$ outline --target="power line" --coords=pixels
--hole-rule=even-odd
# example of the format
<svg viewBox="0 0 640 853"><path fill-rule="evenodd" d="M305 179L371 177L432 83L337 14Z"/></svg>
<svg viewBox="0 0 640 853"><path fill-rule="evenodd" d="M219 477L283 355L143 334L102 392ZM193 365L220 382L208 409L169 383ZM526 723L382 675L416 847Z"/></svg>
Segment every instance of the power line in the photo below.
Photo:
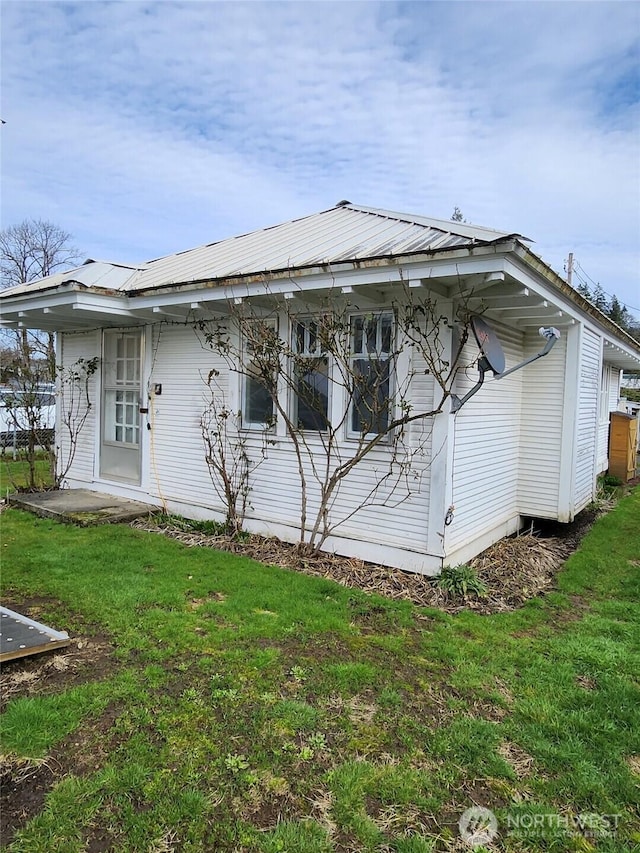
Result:
<svg viewBox="0 0 640 853"><path fill-rule="evenodd" d="M576 264L584 274L592 283L593 285L598 286L600 282L595 282L582 266L579 261L575 261Z"/></svg>
<svg viewBox="0 0 640 853"><path fill-rule="evenodd" d="M578 260L573 257L573 273L575 277L579 279L580 283L587 288L589 287L588 283L585 279L585 276L594 287L599 287L606 296L617 299L621 306L628 310L640 313L640 308L628 304L624 302L615 294L610 293L607 291L587 273ZM581 271L582 275L578 272L578 268Z"/></svg>

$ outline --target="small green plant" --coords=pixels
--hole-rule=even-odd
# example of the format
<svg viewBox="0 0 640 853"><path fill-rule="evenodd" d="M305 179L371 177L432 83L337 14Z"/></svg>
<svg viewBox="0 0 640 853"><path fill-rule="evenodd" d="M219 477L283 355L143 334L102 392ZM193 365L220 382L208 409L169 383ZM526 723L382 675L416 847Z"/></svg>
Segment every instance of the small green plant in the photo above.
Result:
<svg viewBox="0 0 640 853"><path fill-rule="evenodd" d="M307 739L307 743L310 748L315 752L319 752L325 750L327 747L326 737L324 733L318 731L311 734Z"/></svg>
<svg viewBox="0 0 640 853"><path fill-rule="evenodd" d="M300 748L298 755L302 761L307 761L311 760L314 756L314 752L313 748L307 745L305 745Z"/></svg>
<svg viewBox="0 0 640 853"><path fill-rule="evenodd" d="M202 533L209 536L221 536L226 534L225 523L212 520L207 520L189 519L178 515L168 514L160 514L156 516L157 523L161 526L166 525L180 529L185 532L195 532Z"/></svg>
<svg viewBox="0 0 640 853"><path fill-rule="evenodd" d="M616 476L609 474L605 474L602 478L602 485L606 487L618 487L623 485L622 480Z"/></svg>
<svg viewBox="0 0 640 853"><path fill-rule="evenodd" d="M449 596L454 597L465 597L470 594L482 597L486 595L487 591L487 586L477 575L476 571L468 565L463 565L454 567L444 567L439 578L437 580L438 587Z"/></svg>
<svg viewBox="0 0 640 853"><path fill-rule="evenodd" d="M205 703L203 698L197 688L193 687L188 687L183 690L182 694L182 698L195 705L200 707L204 707Z"/></svg>
<svg viewBox="0 0 640 853"><path fill-rule="evenodd" d="M243 755L228 753L225 758L224 761L226 768L234 774L240 773L240 772L249 768L249 763Z"/></svg>
<svg viewBox="0 0 640 853"><path fill-rule="evenodd" d="M608 474L601 474L597 480L597 486L596 497L590 508L593 510L600 511L605 507L614 505L622 496L624 491L622 482L618 477Z"/></svg>

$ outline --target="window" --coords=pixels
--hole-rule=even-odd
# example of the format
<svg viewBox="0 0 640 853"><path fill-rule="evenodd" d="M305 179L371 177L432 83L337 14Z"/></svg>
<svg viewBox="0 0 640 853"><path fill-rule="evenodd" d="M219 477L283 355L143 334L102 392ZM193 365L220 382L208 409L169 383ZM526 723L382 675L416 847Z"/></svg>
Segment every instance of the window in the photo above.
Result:
<svg viewBox="0 0 640 853"><path fill-rule="evenodd" d="M265 320L252 323L246 327L243 346L244 375L242 416L244 427L263 427L272 423L274 419L274 409L273 398L270 388L276 380L279 348L275 345L277 341L277 333L275 321Z"/></svg>
<svg viewBox="0 0 640 853"><path fill-rule="evenodd" d="M353 387L352 404L350 421L351 431L362 436L383 432L388 428L390 413L390 356L392 347L393 315L389 313L382 313L372 315L353 317L351 321L351 360Z"/></svg>
<svg viewBox="0 0 640 853"><path fill-rule="evenodd" d="M293 338L294 402L293 421L299 429L321 431L326 430L328 426L328 400L329 390L328 359L322 345L318 322L314 319L296 321L293 325Z"/></svg>
<svg viewBox="0 0 640 853"><path fill-rule="evenodd" d="M609 398L611 386L611 373L608 365L603 363L601 376L600 397L600 412L599 417L601 422L608 422L609 418Z"/></svg>

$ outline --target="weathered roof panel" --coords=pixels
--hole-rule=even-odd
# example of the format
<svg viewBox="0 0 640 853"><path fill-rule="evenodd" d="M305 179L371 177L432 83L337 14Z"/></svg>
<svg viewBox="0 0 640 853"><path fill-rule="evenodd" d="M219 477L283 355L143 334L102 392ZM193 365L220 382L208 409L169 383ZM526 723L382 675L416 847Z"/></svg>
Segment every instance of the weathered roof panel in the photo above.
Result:
<svg viewBox="0 0 640 853"><path fill-rule="evenodd" d="M293 269L380 257L390 257L495 242L515 235L471 225L346 204L319 213L152 261L126 284L126 290L132 292L194 281L213 280L265 273L276 270Z"/></svg>
<svg viewBox="0 0 640 853"><path fill-rule="evenodd" d="M2 296L16 296L21 294L49 290L65 284L78 284L87 288L96 287L108 290L121 290L134 273L142 268L138 266L130 266L108 262L93 260L85 262L82 266L51 275L43 279L9 288L3 291Z"/></svg>
<svg viewBox="0 0 640 853"><path fill-rule="evenodd" d="M469 224L435 219L345 203L325 211L153 260L138 266L90 261L80 267L50 276L42 280L8 289L2 296L16 296L23 293L50 290L65 284L135 293L166 286L255 275L369 259L432 252L499 241L515 235Z"/></svg>

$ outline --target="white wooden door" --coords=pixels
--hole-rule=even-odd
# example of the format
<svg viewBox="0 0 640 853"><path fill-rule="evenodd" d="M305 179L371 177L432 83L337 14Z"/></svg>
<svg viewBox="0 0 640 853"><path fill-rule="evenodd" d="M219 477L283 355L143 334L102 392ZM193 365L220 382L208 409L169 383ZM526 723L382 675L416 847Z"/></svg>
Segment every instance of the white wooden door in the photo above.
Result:
<svg viewBox="0 0 640 853"><path fill-rule="evenodd" d="M134 484L140 484L141 398L141 368L143 335L141 330L105 331L103 345L102 384L102 413L100 457L100 475L105 478L119 480Z"/></svg>

